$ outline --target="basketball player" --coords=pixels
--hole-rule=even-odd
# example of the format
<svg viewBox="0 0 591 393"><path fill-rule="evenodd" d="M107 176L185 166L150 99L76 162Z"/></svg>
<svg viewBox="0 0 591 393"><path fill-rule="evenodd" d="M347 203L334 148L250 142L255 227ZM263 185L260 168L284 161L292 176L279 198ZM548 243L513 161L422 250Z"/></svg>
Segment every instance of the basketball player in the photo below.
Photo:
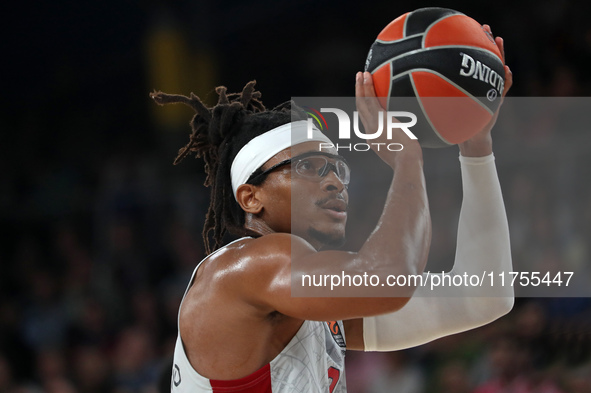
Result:
<svg viewBox="0 0 591 393"><path fill-rule="evenodd" d="M500 287L497 297L469 297L460 289L451 293L430 292L430 288L392 287L391 298L301 298L291 296L291 261L306 265L309 275L344 271L351 275L382 271L404 275L423 273L430 245L431 227L420 146L401 131L390 142L404 145L402 152L377 151L378 156L395 171L378 226L358 252L322 251L323 246L341 244L345 235L350 172L347 163L333 150L320 150L318 141L329 142L317 129L309 140L304 121L293 121L290 102L267 111L251 81L240 94L227 94L225 87L217 87L218 105L209 109L193 94L189 97L156 93L151 95L158 104L183 102L196 110L189 143L180 151L175 163L193 152L205 160L206 184L212 187L211 201L203 233L209 255L196 267L179 310L179 333L175 349L171 390L177 392L345 392L344 350L389 351L415 346L443 336L483 325L507 313L513 305L512 290ZM497 117L470 140L460 145L464 198L459 222L457 254L452 274L509 270L511 263L506 216L492 153L491 129ZM377 113L380 109L369 72L356 74L357 108L367 133L377 130ZM222 247L221 241L226 231L243 237ZM513 82L507 65L505 94ZM495 39L502 50L502 38Z"/></svg>

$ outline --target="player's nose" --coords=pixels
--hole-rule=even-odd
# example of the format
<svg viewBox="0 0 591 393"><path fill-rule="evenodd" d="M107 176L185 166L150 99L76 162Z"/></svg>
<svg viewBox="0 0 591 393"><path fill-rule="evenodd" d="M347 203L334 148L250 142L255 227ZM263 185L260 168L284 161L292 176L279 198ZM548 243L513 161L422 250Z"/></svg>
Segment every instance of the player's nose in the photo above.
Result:
<svg viewBox="0 0 591 393"><path fill-rule="evenodd" d="M336 174L334 170L329 170L329 172L323 179L321 183L321 188L322 186L323 191L332 192L336 191L336 192L340 193L345 190L346 187L339 177Z"/></svg>

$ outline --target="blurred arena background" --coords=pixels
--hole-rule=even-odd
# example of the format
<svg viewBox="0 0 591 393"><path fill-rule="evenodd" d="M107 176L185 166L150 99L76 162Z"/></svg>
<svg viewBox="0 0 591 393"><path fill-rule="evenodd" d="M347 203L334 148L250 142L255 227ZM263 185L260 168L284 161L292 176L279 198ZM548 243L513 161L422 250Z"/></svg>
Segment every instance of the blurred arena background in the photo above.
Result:
<svg viewBox="0 0 591 393"><path fill-rule="evenodd" d="M185 94L192 91L206 100L214 98L213 88L221 83L236 92L254 78L267 106L274 106L294 96L353 96L354 73L362 69L368 49L380 30L397 15L425 6L452 7L492 26L493 32L505 38L507 59L516 79L510 95L526 97L591 96L591 3L572 0L474 2L470 1L413 2L329 0L280 2L239 0L113 1L96 2L14 2L4 13L0 149L0 392L20 393L39 392L156 392L170 385L165 376L175 340L177 307L193 267L203 256L201 229L209 198L201 163L188 161L174 168L171 161L186 142L191 111L181 107L159 108L147 96L153 89ZM591 302L589 298L519 299L512 313L488 326L405 351L388 354L347 353L349 392L450 393L503 391L494 382L498 374L512 380L516 392L591 393ZM556 126L560 114L540 112L515 133L497 128L499 167L511 229L514 259L535 261L556 270L591 265L591 140L584 127L563 130ZM446 180L457 164L454 158L445 164L427 164L427 179L434 221L433 257L453 258L457 208L461 197L459 185ZM499 125L522 119L522 113L502 114Z"/></svg>

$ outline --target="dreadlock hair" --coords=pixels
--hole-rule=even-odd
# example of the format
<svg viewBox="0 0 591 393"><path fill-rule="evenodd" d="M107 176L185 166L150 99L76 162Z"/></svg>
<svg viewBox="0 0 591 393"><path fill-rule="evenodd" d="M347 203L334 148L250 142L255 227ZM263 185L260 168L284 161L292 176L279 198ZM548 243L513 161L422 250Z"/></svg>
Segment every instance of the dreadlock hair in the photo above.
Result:
<svg viewBox="0 0 591 393"><path fill-rule="evenodd" d="M268 111L260 99L262 94L254 88L256 81L250 81L240 93L227 93L227 87L219 86L215 90L219 97L216 106L208 107L193 93L188 96L168 94L157 91L150 93L150 97L158 104L182 103L192 108L196 113L190 123L192 131L187 145L180 149L174 163L176 165L193 152L196 158L203 158L205 162L206 179L204 184L211 187L211 198L202 234L207 254L221 247L225 232L240 236L251 234L245 227L245 213L235 199L232 189L230 171L233 160L239 151L252 139L274 128L292 121L306 119L305 113L290 100ZM247 182L256 185L263 183L266 178L262 177L255 182ZM263 171L260 168L252 174L251 179ZM213 239L213 246L210 241L210 232Z"/></svg>

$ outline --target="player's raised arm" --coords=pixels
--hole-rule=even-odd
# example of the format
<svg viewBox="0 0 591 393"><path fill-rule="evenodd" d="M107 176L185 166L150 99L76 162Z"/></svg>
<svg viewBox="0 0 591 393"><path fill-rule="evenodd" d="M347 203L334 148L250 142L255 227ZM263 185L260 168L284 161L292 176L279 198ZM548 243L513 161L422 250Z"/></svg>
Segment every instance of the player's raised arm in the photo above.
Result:
<svg viewBox="0 0 591 393"><path fill-rule="evenodd" d="M509 312L513 306L514 296L512 287L486 283L482 286L456 286L419 287L413 297L404 308L395 313L350 322L350 329L358 335L349 339L350 347L370 351L386 351L403 349L426 343L437 338L474 328L490 322ZM451 276L468 274L482 277L484 273L497 277L501 273L512 270L508 224L503 199L492 152L491 130L498 115L498 111L489 124L472 138L460 145L460 159L463 188L463 198L458 229L456 255L453 270L445 274ZM512 84L512 73L505 65L506 80L503 98ZM503 40L497 36L496 42L503 53ZM490 33L490 26L484 26Z"/></svg>

